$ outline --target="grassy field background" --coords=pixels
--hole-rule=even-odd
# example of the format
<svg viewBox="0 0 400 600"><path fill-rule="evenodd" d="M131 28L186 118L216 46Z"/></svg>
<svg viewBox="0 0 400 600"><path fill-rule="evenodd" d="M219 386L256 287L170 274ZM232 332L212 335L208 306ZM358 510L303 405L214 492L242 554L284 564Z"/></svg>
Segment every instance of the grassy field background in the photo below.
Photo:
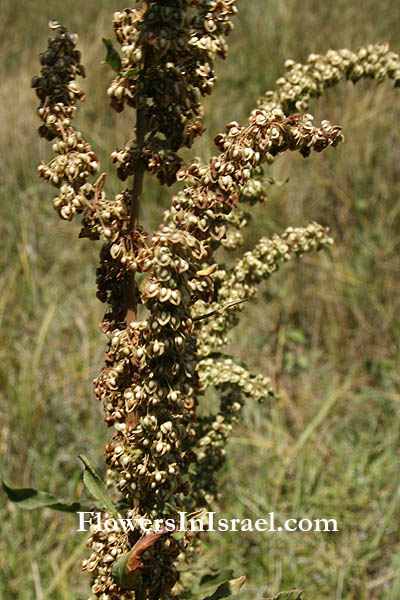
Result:
<svg viewBox="0 0 400 600"><path fill-rule="evenodd" d="M361 82L335 88L309 109L316 116L343 125L346 141L340 147L306 159L287 154L272 165L270 175L288 183L270 188L268 204L255 210L245 249L250 249L258 237L315 220L330 226L336 244L331 251L285 265L267 284L233 336L231 352L248 361L252 368L272 377L280 398L270 406L248 406L230 445L228 463L221 477L223 497L217 511L230 518L260 518L274 510L277 519L331 517L337 519L340 533L210 534L198 567L206 563L231 569L249 579L243 598L257 599L298 584L307 600L400 599L400 393L399 389L400 239L400 92L387 83ZM103 64L102 36L111 36L111 13L126 5L119 1L1 0L0 43L0 379L0 475L16 486L34 486L70 499L83 493L77 455L84 453L99 469L103 469L103 446L109 434L92 393L91 381L101 368L105 339L96 327L104 309L95 298L95 275L98 247L77 238L79 223L62 223L51 207L51 190L37 179L36 164L51 154L47 143L37 138L36 100L30 88L30 77L38 72L37 54L46 46L48 19L58 19L79 33L87 75L87 99L76 120L101 158L103 170L113 173L108 153L125 142L132 117L128 112L116 116L107 106L106 90L111 74ZM287 57L304 61L309 53L387 40L400 53L400 14L392 0L335 0L239 0L235 30L230 39L230 60L219 64L219 80L213 97L205 102L207 133L193 151L204 158L212 151L212 138L233 118L243 123L261 93L273 87ZM78 570L86 539L75 532L77 518L55 512L22 512L0 495L0 598L6 600L76 600L88 597L88 578ZM151 230L168 201L168 195L149 184L143 208L143 224ZM116 192L120 185L115 177L109 189Z"/></svg>

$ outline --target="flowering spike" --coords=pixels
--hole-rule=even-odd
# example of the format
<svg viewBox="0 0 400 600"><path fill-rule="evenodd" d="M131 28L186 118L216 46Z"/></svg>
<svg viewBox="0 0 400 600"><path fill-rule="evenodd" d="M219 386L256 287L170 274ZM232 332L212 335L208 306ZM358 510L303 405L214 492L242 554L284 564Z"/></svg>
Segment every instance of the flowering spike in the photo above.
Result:
<svg viewBox="0 0 400 600"><path fill-rule="evenodd" d="M107 40L108 59L117 73L108 90L111 106L119 112L127 106L136 110L133 139L111 155L120 180L133 179L112 201L105 195L105 173L90 181L100 167L90 145L72 125L77 101L85 98L75 79L84 75L75 36L54 22L50 27L58 32L40 58L42 75L31 80L39 99L40 135L53 142L56 159L39 167L39 175L59 189L53 204L62 218L70 221L76 212L83 215L80 237L103 241L97 273L97 297L108 306L100 327L108 339L105 365L94 383L96 397L104 407L105 421L114 430L104 450L108 467L106 480L125 519L175 519L177 511L198 511L218 497L218 469L223 465L226 444L246 397L260 400L274 396L269 378L252 374L234 358L217 352L228 340L229 331L238 323L241 311L257 293L259 283L266 280L284 261L331 245L328 229L314 223L260 240L231 265L222 265L215 253L221 246L232 250L239 246L250 216L237 206L242 199L251 205L264 198L261 178L264 166L285 151L297 151L305 157L343 142L342 128L325 120L316 127L310 114L297 114L308 106L310 100L341 79L390 78L400 82L399 58L384 45L369 46L354 53L343 51L311 56L306 66L288 62L286 76L277 81L280 90L263 96L244 127L233 120L215 140L218 151L205 165L195 158L187 166L179 152L202 133L202 98L211 93L215 80L214 59L227 57L226 37L232 28L231 17L236 13L235 0L144 0L137 6L114 14L114 29L121 53L117 53ZM183 588L177 566L178 555L187 557L198 542L191 534L165 536L165 530L152 525L146 537L137 529L109 532L92 525L88 543L91 553L81 566L92 575L92 593L101 600L157 600L176 597ZM183 181L183 190L177 193L158 228L149 236L139 224L145 170L156 176L162 185ZM197 407L211 386L222 394L216 414L197 414Z"/></svg>

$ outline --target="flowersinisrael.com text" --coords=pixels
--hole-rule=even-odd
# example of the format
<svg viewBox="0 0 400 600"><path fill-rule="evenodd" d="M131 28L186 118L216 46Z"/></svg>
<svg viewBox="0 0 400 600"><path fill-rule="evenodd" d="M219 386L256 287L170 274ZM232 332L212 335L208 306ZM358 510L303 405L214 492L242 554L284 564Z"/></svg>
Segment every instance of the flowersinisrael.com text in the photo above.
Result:
<svg viewBox="0 0 400 600"><path fill-rule="evenodd" d="M277 523L273 512L268 513L267 517L255 520L247 518L239 519L217 518L215 512L204 512L204 518L188 518L188 512L178 512L176 519L158 519L152 520L143 518L131 519L117 518L103 518L102 512L78 512L79 520L79 527L76 531L88 531L89 527L93 526L99 531L131 531L138 529L146 533L157 532L163 529L170 532L177 531L205 531L209 532L218 531L222 532L231 531L237 531L280 532L284 531L291 532L297 531L306 532L339 532L337 521L332 518L319 518L315 519L303 518L299 519L289 518L281 524Z"/></svg>

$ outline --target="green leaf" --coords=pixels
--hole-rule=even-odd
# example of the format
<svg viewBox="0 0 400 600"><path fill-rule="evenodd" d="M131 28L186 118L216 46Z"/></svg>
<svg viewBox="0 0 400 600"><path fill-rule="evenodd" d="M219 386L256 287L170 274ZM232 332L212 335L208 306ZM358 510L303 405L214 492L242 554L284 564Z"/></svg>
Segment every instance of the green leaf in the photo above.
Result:
<svg viewBox="0 0 400 600"><path fill-rule="evenodd" d="M75 512L88 510L83 508L79 502L69 502L58 499L53 494L31 488L11 488L2 480L2 487L8 498L22 509L29 510L33 510L37 508L47 507L55 510L67 512Z"/></svg>
<svg viewBox="0 0 400 600"><path fill-rule="evenodd" d="M203 573L199 583L195 583L190 590L181 591L178 597L182 600L201 600L205 595L214 593L219 584L223 583L233 578L233 571L230 569L218 570L220 569L211 568L211 573L207 567L207 569L196 569L194 574L199 576Z"/></svg>
<svg viewBox="0 0 400 600"><path fill-rule="evenodd" d="M121 76L125 78L129 77L133 77L139 73L141 69L137 68L131 68L121 73Z"/></svg>
<svg viewBox="0 0 400 600"><path fill-rule="evenodd" d="M218 570L213 573L206 573L201 579L199 585L199 591L206 592L218 585L227 581L233 578L233 571L230 569L225 569L221 571Z"/></svg>
<svg viewBox="0 0 400 600"><path fill-rule="evenodd" d="M105 484L89 462L87 458L82 455L78 455L85 467L83 475L83 480L85 485L90 493L108 513L112 514L116 518L118 518L118 512L116 508L108 494Z"/></svg>
<svg viewBox="0 0 400 600"><path fill-rule="evenodd" d="M113 70L119 75L121 68L121 59L118 53L113 46L112 41L108 38L104 38L102 40L106 47L107 51L105 62L106 64L110 65Z"/></svg>
<svg viewBox="0 0 400 600"><path fill-rule="evenodd" d="M279 593L273 597L259 599L262 600L303 600L302 594L302 590L298 588L295 588L289 591L283 591Z"/></svg>
<svg viewBox="0 0 400 600"><path fill-rule="evenodd" d="M289 182L289 176L286 180L280 181L282 180L277 180L272 177L265 177L266 181L271 185L275 185L278 187L280 187L285 184Z"/></svg>
<svg viewBox="0 0 400 600"><path fill-rule="evenodd" d="M241 588L246 580L245 576L233 580L227 581L218 586L214 593L212 595L205 598L202 600L218 600L232 596L236 595L240 592Z"/></svg>
<svg viewBox="0 0 400 600"><path fill-rule="evenodd" d="M118 584L125 589L134 590L140 590L143 586L141 574L139 570L136 570L132 573L126 573L126 565L127 557L129 553L126 553L121 556L112 564L111 569L111 574Z"/></svg>

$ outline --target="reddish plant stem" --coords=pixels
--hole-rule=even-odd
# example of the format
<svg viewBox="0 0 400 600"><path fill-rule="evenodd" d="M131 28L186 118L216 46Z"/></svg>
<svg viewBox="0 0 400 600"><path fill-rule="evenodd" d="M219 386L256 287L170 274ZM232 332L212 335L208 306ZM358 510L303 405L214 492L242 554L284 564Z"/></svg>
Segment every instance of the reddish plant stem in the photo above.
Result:
<svg viewBox="0 0 400 600"><path fill-rule="evenodd" d="M133 186L131 194L130 212L129 219L129 231L134 243L134 236L139 224L139 217L142 194L145 165L141 157L136 163L133 178ZM137 285L135 281L135 274L130 272L127 278L125 290L125 321L128 327L132 321L137 321ZM140 153L144 145L144 141L146 133L146 105L137 109L136 116L136 144ZM149 0L143 0L142 5L142 9L145 14L149 9Z"/></svg>
<svg viewBox="0 0 400 600"><path fill-rule="evenodd" d="M131 199L129 221L129 231L133 239L136 230L138 229L141 200L142 198L143 182L145 166L143 159L139 159L135 166L133 185L131 195ZM129 273L126 284L125 299L125 306L126 310L125 317L125 321L127 325L137 319L137 287L134 273ZM141 150L144 144L145 132L145 106L137 110L136 131L136 141L137 147Z"/></svg>
<svg viewBox="0 0 400 600"><path fill-rule="evenodd" d="M143 181L144 171L145 167L143 159L139 159L135 166L134 180L132 194L132 200L130 210L130 222L129 227L132 232L138 228L139 214L142 195ZM144 140L146 132L145 129L145 106L137 110L136 135L136 141L137 147L141 150L144 144Z"/></svg>

